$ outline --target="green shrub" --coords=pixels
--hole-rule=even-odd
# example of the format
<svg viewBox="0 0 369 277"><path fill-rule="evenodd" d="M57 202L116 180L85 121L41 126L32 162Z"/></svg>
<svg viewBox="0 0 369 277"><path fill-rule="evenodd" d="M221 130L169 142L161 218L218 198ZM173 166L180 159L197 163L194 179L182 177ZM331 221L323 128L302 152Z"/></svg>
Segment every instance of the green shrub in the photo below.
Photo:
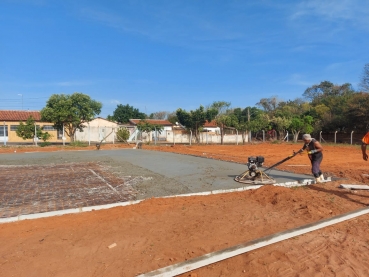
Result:
<svg viewBox="0 0 369 277"><path fill-rule="evenodd" d="M128 139L130 135L130 133L127 128L119 128L116 133L117 140L122 142L126 142Z"/></svg>
<svg viewBox="0 0 369 277"><path fill-rule="evenodd" d="M39 145L42 147L49 146L52 144L49 142L45 141L43 143L42 141Z"/></svg>

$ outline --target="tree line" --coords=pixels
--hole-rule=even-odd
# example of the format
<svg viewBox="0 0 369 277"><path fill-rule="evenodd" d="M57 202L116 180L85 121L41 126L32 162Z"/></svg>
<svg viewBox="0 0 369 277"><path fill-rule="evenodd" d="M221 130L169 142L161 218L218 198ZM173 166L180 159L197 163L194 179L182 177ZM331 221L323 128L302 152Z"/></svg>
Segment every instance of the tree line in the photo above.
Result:
<svg viewBox="0 0 369 277"><path fill-rule="evenodd" d="M187 131L191 132L198 142L200 132L204 131L204 124L213 120L220 129L221 143L226 129L234 129L241 133L244 142L248 132L268 131L273 130L277 135L279 139L283 139L287 131L292 133L296 142L300 133L312 133L319 131L325 132L367 130L369 122L369 62L364 67L358 92L354 90L351 84L347 83L339 85L328 81L324 81L307 88L300 98L285 101L275 96L268 98L263 98L253 106L231 108L231 102L221 101L216 101L205 107L201 105L197 109L188 111L180 108L173 112L160 111L148 115L129 105L118 104L112 115L108 115L107 119L123 124L129 123L129 119L142 119L138 128L145 132L162 130L161 126L149 124L145 119L166 119L172 123L184 126ZM76 130L83 131L86 122L90 121L101 112L102 103L91 99L88 95L81 93L75 93L71 95L55 94L50 97L45 106L41 111L41 120L54 123L54 127L60 129L64 127L65 131L72 141Z"/></svg>

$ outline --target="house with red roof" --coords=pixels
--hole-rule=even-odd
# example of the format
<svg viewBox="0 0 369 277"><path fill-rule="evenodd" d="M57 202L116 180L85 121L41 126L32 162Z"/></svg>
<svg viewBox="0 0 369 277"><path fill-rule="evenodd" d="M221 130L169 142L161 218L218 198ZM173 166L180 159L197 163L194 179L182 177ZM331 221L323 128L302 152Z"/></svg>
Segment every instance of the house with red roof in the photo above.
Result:
<svg viewBox="0 0 369 277"><path fill-rule="evenodd" d="M138 122L144 121L150 124L155 125L159 125L163 127L163 130L159 133L156 134L156 139L162 141L167 141L172 140L173 134L173 124L167 120L151 119L130 119L129 121L129 125L135 127L137 127ZM155 132L151 132L151 133L148 138L150 142L150 137L151 135L154 142L155 138ZM140 134L140 139L144 139L143 140L147 139L147 134ZM132 136L131 140L137 131L138 130L134 130L131 134Z"/></svg>
<svg viewBox="0 0 369 277"><path fill-rule="evenodd" d="M203 127L203 130L208 132L212 132L218 134L220 133L220 129L217 125L215 121L216 120L213 120L209 122L207 121L206 121Z"/></svg>
<svg viewBox="0 0 369 277"><path fill-rule="evenodd" d="M52 137L47 141L52 142L63 142L63 130L58 130L53 127L53 123L47 122L41 122L41 116L40 111L30 111L8 110L0 110L0 142L21 143L32 143L33 139L24 140L20 137L17 136L16 131L20 123L21 122L25 123L30 116L35 120L36 126L41 128L44 132L48 132ZM70 141L69 137L65 137L65 141L69 142Z"/></svg>
<svg viewBox="0 0 369 277"><path fill-rule="evenodd" d="M129 121L130 125L137 126L138 123L142 121L148 122L150 124L155 125L159 125L163 127L165 131L169 130L170 131L172 130L173 124L167 120L151 119L143 119L145 120L139 119L129 119Z"/></svg>

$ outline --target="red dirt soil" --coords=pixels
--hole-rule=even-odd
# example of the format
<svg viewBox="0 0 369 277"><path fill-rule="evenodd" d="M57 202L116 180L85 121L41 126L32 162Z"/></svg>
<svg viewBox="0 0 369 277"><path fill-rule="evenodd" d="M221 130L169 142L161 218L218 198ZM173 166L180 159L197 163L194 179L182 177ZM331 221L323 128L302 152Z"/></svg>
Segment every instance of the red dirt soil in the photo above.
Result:
<svg viewBox="0 0 369 277"><path fill-rule="evenodd" d="M134 276L272 234L365 207L369 204L369 192L364 190L348 190L339 188L340 184L366 184L369 164L363 160L359 146L341 145L324 145L324 157L321 168L326 176L338 177L343 179L327 183L289 189L283 187L265 186L259 189L241 192L202 196L155 199L149 199L135 205L77 214L0 224L0 262L1 276ZM240 255L181 275L195 277L228 276L369 276L369 214ZM243 163L247 163L247 157L261 155L265 157L265 166L269 166L285 158L301 148L302 144L284 143L280 144L262 143L249 145L161 146L144 145L143 149L174 152ZM278 169L311 174L307 154L297 156L278 167ZM50 147L26 148L0 147L0 153L8 152L55 151L78 150L74 148ZM113 146L103 145L101 149L108 149ZM114 242L116 247L109 248ZM89 148L96 151L96 147Z"/></svg>

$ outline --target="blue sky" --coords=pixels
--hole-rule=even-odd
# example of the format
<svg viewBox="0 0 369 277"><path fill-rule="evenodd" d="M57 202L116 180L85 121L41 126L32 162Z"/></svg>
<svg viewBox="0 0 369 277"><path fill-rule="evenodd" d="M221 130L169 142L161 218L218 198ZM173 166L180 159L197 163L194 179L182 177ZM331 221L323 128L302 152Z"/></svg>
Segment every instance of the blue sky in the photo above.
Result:
<svg viewBox="0 0 369 277"><path fill-rule="evenodd" d="M291 100L301 97L306 88L325 80L336 84L351 83L356 90L365 64L369 62L369 2L365 0L277 0L222 0L154 0L111 0L107 1L85 0L0 0L0 109L39 110L44 107L48 98L53 94L80 92L87 94L93 99L102 102L103 108L100 116L105 117L112 114L118 104L128 104L147 114L160 111L172 112L179 108L192 111L202 105L206 107L215 101L230 101L233 108L253 106L262 98L277 97L282 100Z"/></svg>

